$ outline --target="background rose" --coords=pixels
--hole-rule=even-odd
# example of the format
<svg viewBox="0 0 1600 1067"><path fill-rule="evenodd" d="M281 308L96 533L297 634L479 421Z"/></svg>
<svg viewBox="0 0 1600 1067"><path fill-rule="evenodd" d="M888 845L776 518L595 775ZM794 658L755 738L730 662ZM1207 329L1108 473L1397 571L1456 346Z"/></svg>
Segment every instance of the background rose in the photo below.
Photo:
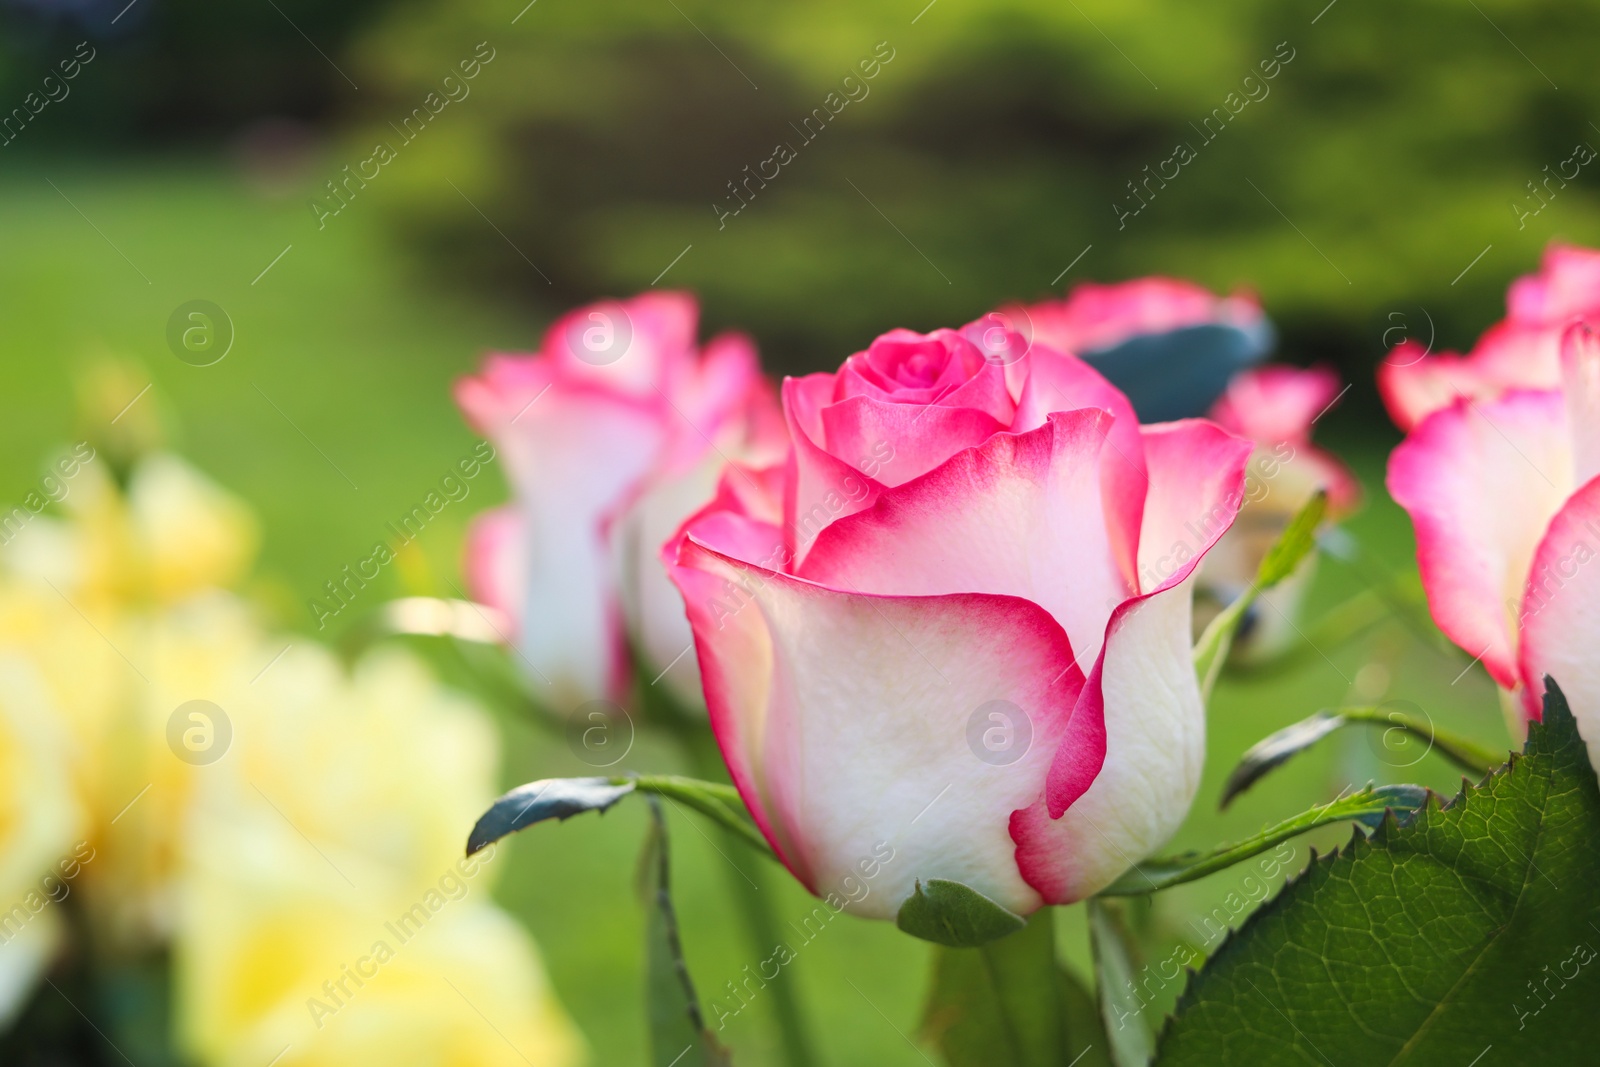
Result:
<svg viewBox="0 0 1600 1067"><path fill-rule="evenodd" d="M1600 318L1600 251L1553 243L1545 252L1539 273L1515 279L1507 293L1507 317L1486 331L1466 357L1453 353L1430 354L1425 347L1409 340L1398 346L1378 368L1379 390L1392 418L1403 430L1412 431L1429 413L1449 406L1458 395L1481 401L1515 388L1550 389L1562 385L1560 347L1562 333L1575 317Z"/></svg>
<svg viewBox="0 0 1600 1067"><path fill-rule="evenodd" d="M1585 324L1572 325L1560 345L1562 386L1552 390L1516 390L1476 401L1463 397L1424 418L1390 457L1389 492L1410 514L1416 529L1419 568L1434 619L1450 638L1482 663L1504 692L1514 733L1523 718L1540 718L1544 674L1552 675L1562 687L1589 742L1591 758L1600 768L1600 670L1594 654L1600 624L1600 484L1600 344Z"/></svg>
<svg viewBox="0 0 1600 1067"><path fill-rule="evenodd" d="M657 559L656 546L712 494L718 469L730 456L765 461L781 429L770 387L761 376L755 349L743 335L721 334L701 350L696 346L697 305L686 293L646 293L627 301L597 303L571 312L551 326L537 355L491 354L479 375L458 382L456 399L476 430L494 441L513 485L514 503L479 516L469 536L466 571L473 596L506 612L515 622L520 655L556 707L620 693L628 676L626 632L631 629L648 663L665 670L690 646L690 634ZM698 678L686 655L668 676L679 694L698 703Z"/></svg>
<svg viewBox="0 0 1600 1067"><path fill-rule="evenodd" d="M1113 284L1083 283L1061 298L999 313L1034 342L1081 357L1127 394L1143 421L1161 421L1203 414L1236 373L1266 357L1276 335L1255 298L1246 294L1220 297L1188 281L1151 275Z"/></svg>
<svg viewBox="0 0 1600 1067"><path fill-rule="evenodd" d="M1190 659L1188 577L1238 509L1248 445L1204 421L1140 428L1127 399L1084 363L1013 334L997 340L984 320L959 331L891 331L832 373L787 380L782 391L795 457L785 468L730 468L716 498L665 551L693 624L714 730L740 793L775 850L801 882L820 895L837 890L886 844L895 852L853 911L890 918L921 878L960 880L1017 912L1082 898L1161 844L1181 820L1197 786L1203 746L1203 711Z"/></svg>
<svg viewBox="0 0 1600 1067"><path fill-rule="evenodd" d="M1256 442L1249 466L1244 504L1237 521L1209 554L1199 572L1197 595L1206 598L1204 608L1197 604L1197 626L1236 598L1254 581L1262 558L1282 534L1288 523L1319 489L1328 491L1328 517L1334 521L1350 513L1360 500L1360 486L1351 472L1335 456L1311 444L1312 424L1336 403L1342 392L1337 372L1325 367L1303 369L1274 364L1235 375L1209 416L1226 430ZM1313 552L1282 582L1261 594L1257 604L1252 605L1233 645L1234 658L1265 657L1283 649L1297 636L1295 619L1315 576L1317 555Z"/></svg>

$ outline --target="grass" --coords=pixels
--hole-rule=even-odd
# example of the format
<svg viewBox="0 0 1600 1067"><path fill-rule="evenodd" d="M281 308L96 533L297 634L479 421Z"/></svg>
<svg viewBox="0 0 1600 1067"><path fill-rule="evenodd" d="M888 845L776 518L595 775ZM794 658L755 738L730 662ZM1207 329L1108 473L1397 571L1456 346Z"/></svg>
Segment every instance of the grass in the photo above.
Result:
<svg viewBox="0 0 1600 1067"><path fill-rule="evenodd" d="M78 367L107 355L134 361L129 400L143 380L154 387L135 402L161 415L183 453L258 510L265 540L253 589L291 630L315 632L305 601L344 565L366 555L388 521L419 502L473 442L450 400L449 385L489 348L530 348L540 323L433 282L401 253L358 202L320 232L301 201L265 199L221 163L180 159L118 166L38 159L0 178L7 255L0 263L0 392L12 400L0 429L0 500L20 501L53 448L77 439L73 384ZM1417 781L1453 793L1458 777L1437 758L1387 752L1377 733L1339 735L1270 777L1222 814L1215 801L1231 763L1252 741L1319 708L1350 701L1359 674L1387 673L1389 696L1411 700L1433 717L1491 745L1506 744L1492 688L1481 672L1390 623L1353 643L1307 655L1292 672L1222 679L1210 713L1210 756L1199 800L1173 847L1201 847L1243 835L1369 779ZM634 863L646 816L641 804L624 804L609 814L541 828L516 842L498 895L536 934L560 994L588 1036L599 1065L644 1062L639 913L633 898ZM912 1047L927 950L886 925L842 917L802 949L787 971L812 1019L824 1064L921 1065L924 1056ZM781 922L800 920L815 903L773 864L710 838L704 825L674 811L671 816L677 897L689 961L704 1000L732 1006L725 987L768 953L750 948L731 903L731 881L747 878L770 898ZM419 555L366 590L372 604L409 590L451 595L462 529L470 515L505 496L500 473L488 471L423 534ZM1327 420L1369 488L1369 506L1346 526L1372 557L1398 572L1411 567L1408 523L1378 487L1387 443L1373 444L1370 427L1339 425L1337 412ZM1244 867L1167 892L1132 916L1158 949L1183 937L1201 945L1205 916L1229 910L1229 893L1257 894ZM180 303L208 299L225 309L237 332L233 348L218 364L198 369L178 360L166 346L167 319ZM507 716L505 783L586 771L559 740L535 725ZM767 1003L758 996L722 1034L745 1064L774 1063ZM670 739L645 731L628 763L641 769L682 770L686 763ZM1364 578L1325 560L1312 601L1324 609L1359 589ZM1065 915L1063 945L1078 968L1088 959L1079 907ZM1292 869L1349 834L1332 827L1298 842ZM1179 990L1163 988L1151 1020Z"/></svg>

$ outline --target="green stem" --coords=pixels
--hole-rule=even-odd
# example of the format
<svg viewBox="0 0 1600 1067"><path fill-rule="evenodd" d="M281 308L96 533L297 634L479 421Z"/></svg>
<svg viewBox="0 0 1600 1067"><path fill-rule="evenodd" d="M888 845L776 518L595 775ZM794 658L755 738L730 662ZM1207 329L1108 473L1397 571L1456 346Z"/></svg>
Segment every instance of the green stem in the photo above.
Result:
<svg viewBox="0 0 1600 1067"><path fill-rule="evenodd" d="M1459 734L1438 728L1427 722L1393 709L1381 706L1356 706L1331 709L1328 714L1338 715L1346 721L1364 723L1402 730L1428 742L1432 748L1464 770L1481 775L1491 772L1506 762L1505 757Z"/></svg>
<svg viewBox="0 0 1600 1067"><path fill-rule="evenodd" d="M776 981L769 984L784 1060L788 1067L814 1067L819 1062L792 981ZM728 871L730 890L743 916L752 947L762 959L784 938L768 900L736 869ZM696 774L705 779L721 779L728 775L710 730L704 726L686 724L677 731ZM742 816L734 814L735 807L722 807L728 818L713 814L686 795L683 801L715 819L730 838L735 836L772 857L772 852L753 825ZM640 788L672 795L663 785L670 789L672 778L639 778ZM725 804L744 809L735 789L730 785L717 785ZM696 796L708 791L706 782L696 782Z"/></svg>
<svg viewBox="0 0 1600 1067"><path fill-rule="evenodd" d="M1416 786L1370 786L1359 792L1289 818L1240 843L1222 845L1207 853L1191 853L1164 859L1155 859L1136 865L1098 895L1105 896L1132 896L1148 894L1201 878L1268 850L1288 839L1323 825L1349 820L1368 821L1382 816L1389 808L1408 813L1420 807L1427 794Z"/></svg>

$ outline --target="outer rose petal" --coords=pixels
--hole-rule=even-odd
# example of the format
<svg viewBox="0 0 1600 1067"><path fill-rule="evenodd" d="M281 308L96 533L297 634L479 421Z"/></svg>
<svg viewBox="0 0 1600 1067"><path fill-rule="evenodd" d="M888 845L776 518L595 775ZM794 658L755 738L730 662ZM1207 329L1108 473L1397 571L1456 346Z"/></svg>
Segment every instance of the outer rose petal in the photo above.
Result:
<svg viewBox="0 0 1600 1067"><path fill-rule="evenodd" d="M559 711L564 704L613 695L627 663L612 579L614 567L605 524L651 466L667 437L666 419L678 416L588 389L557 384L521 412L496 398L488 407L492 420L477 427L495 441L513 487L527 542L522 585L507 595L510 613L519 621L521 653ZM476 409L469 396L481 397L493 388L482 379L463 379L457 394L469 415Z"/></svg>
<svg viewBox="0 0 1600 1067"><path fill-rule="evenodd" d="M1144 510L1138 557L1141 592L1151 594L1185 580L1199 559L1231 525L1243 501L1245 468L1253 449L1252 442L1234 436L1205 420L1187 420L1142 428L1150 484Z"/></svg>
<svg viewBox="0 0 1600 1067"><path fill-rule="evenodd" d="M1129 399L1093 368L1076 357L1036 344L1028 355L1028 376L1023 389L1012 431L1023 432L1044 424L1051 412L1097 407L1115 416L1107 428L1107 446L1101 455L1101 477L1106 519L1118 565L1130 587L1136 585L1138 536L1142 518L1148 479L1139 420Z"/></svg>
<svg viewBox="0 0 1600 1067"><path fill-rule="evenodd" d="M1011 827L1019 870L1049 904L1078 901L1105 887L1127 868L1160 848L1183 821L1198 789L1204 756L1204 709L1191 659L1191 580L1120 608L1110 625L1103 660L1085 688L1073 721L1093 712L1084 705L1103 699L1104 760L1091 784L1077 796L1059 819L1051 819L1045 796L1013 813ZM1051 772L1052 785L1063 762L1059 754Z"/></svg>
<svg viewBox="0 0 1600 1067"><path fill-rule="evenodd" d="M1175 731L1174 738L1184 738L1184 722L1193 715L1203 716L1189 650L1190 591L1183 585L1183 654L1176 663L1142 661L1138 642L1175 640L1159 628L1152 634L1129 620L1146 611L1140 606L1188 581L1204 555L1233 522L1243 498L1244 469L1251 450L1250 442L1231 436L1209 422L1191 420L1143 429L1150 472L1150 485L1141 537L1141 576L1146 586L1140 597L1122 603L1111 616L1104 647L1073 717L1068 744L1063 744L1052 763L1045 797L1048 816L1060 819L1103 774L1095 753L1110 751L1112 732L1132 729L1114 725L1130 716L1149 717ZM1111 637L1126 630L1130 635L1113 651ZM1153 549L1147 560L1143 545L1173 545L1164 551Z"/></svg>
<svg viewBox="0 0 1600 1067"><path fill-rule="evenodd" d="M1035 799L1083 681L1064 632L1041 607L1013 597L967 594L926 597L876 597L842 592L743 564L696 542L692 536L683 542L673 574L689 607L714 730L740 794L775 850L799 880L816 894L844 893L842 883L867 885L869 894L845 907L864 916L892 919L919 879L944 878L961 881L1020 914L1030 913L1042 902L1016 868L1008 827L1011 812ZM969 727L987 703L1005 700L1027 714L1032 742L1018 761L1001 767L981 760L969 742ZM866 877L858 865L882 858L884 845L894 852L875 877ZM737 603L716 600L728 583L739 589Z"/></svg>
<svg viewBox="0 0 1600 1067"><path fill-rule="evenodd" d="M1487 378L1475 363L1456 353L1428 355L1422 345L1407 341L1396 347L1378 367L1377 378L1380 395L1392 419L1401 430L1408 433L1430 414L1448 407L1460 396L1481 400L1498 392L1498 385Z"/></svg>
<svg viewBox="0 0 1600 1067"><path fill-rule="evenodd" d="M1552 244L1545 251L1539 273L1518 278L1510 287L1507 300L1509 316L1513 320L1536 324L1557 325L1574 316L1593 313L1600 308L1600 252L1568 245Z"/></svg>
<svg viewBox="0 0 1600 1067"><path fill-rule="evenodd" d="M1552 676L1565 693L1588 745L1592 763L1600 770L1600 660L1594 652L1600 643L1600 478L1595 478L1573 494L1552 521L1534 557L1522 606L1520 664L1523 709L1531 720L1542 717L1543 677Z"/></svg>
<svg viewBox="0 0 1600 1067"><path fill-rule="evenodd" d="M1563 398L1556 392L1519 392L1477 405L1465 400L1428 417L1391 455L1387 481L1390 494L1410 513L1416 532L1421 575L1432 615L1442 630L1470 655L1481 657L1494 679L1509 690L1518 682L1513 624L1535 549L1572 485L1571 453Z"/></svg>
<svg viewBox="0 0 1600 1067"><path fill-rule="evenodd" d="M1564 334L1561 346L1563 386L1574 447L1575 479L1580 485L1600 473L1600 340L1587 323L1575 322Z"/></svg>
<svg viewBox="0 0 1600 1067"><path fill-rule="evenodd" d="M1112 608L1133 593L1118 572L1102 511L1099 461L1111 415L1095 408L1050 415L1048 424L1023 435L996 434L979 447L963 451L926 476L882 494L872 508L831 524L817 539L799 575L830 587L879 594L926 596L953 591L1005 594L1030 600L1049 612L1067 633L1085 665L1094 662Z"/></svg>
<svg viewBox="0 0 1600 1067"><path fill-rule="evenodd" d="M526 587L525 559L526 541L522 517L515 506L508 505L480 513L471 520L465 539L464 574L469 595L478 602L496 608L519 626L522 605L506 594Z"/></svg>

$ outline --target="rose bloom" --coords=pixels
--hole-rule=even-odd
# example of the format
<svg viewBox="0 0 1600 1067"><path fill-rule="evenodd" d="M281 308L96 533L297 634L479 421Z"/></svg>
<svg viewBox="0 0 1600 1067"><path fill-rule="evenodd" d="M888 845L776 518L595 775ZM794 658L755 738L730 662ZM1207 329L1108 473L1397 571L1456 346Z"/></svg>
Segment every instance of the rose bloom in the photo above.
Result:
<svg viewBox="0 0 1600 1067"><path fill-rule="evenodd" d="M1558 345L1561 379L1555 389L1515 389L1475 400L1464 396L1423 418L1391 456L1387 480L1391 494L1409 513L1415 526L1420 572L1432 614L1441 629L1471 656L1479 659L1503 691L1515 733L1523 718L1539 719L1546 674L1560 684L1588 742L1592 761L1600 768L1600 663L1594 652L1600 633L1600 564L1600 368L1600 344L1586 324L1571 325Z"/></svg>
<svg viewBox="0 0 1600 1067"><path fill-rule="evenodd" d="M1190 578L1239 508L1249 444L1202 420L1141 428L1126 397L1082 361L1007 332L990 317L957 331L891 331L839 370L785 381L782 402L794 450L784 465L729 467L717 494L663 550L692 624L714 733L743 799L776 853L803 884L862 915L892 918L920 879L959 880L1019 914L1090 895L1162 844L1182 820L1198 786L1204 747L1203 707L1190 657Z"/></svg>
<svg viewBox="0 0 1600 1067"><path fill-rule="evenodd" d="M1328 492L1328 517L1335 520L1353 511L1360 499L1360 484L1338 459L1311 443L1312 423L1335 403L1342 392L1337 372L1325 367L1303 369L1276 364L1236 374L1209 416L1226 430L1256 442L1246 482L1245 502L1238 520L1206 558L1197 581L1212 610L1227 606L1253 582L1265 553L1279 540L1289 522L1320 489ZM1280 651L1298 636L1294 620L1316 572L1314 552L1287 578L1261 595L1241 626L1234 645L1235 658L1258 658Z"/></svg>
<svg viewBox="0 0 1600 1067"><path fill-rule="evenodd" d="M1222 297L1181 279L1152 276L1111 284L1084 283L1073 288L1063 299L1004 309L992 315L1038 344L1082 357L1128 395L1143 420L1158 421L1203 414L1235 374L1263 359L1272 346L1275 334L1256 300L1245 293Z"/></svg>
<svg viewBox="0 0 1600 1067"><path fill-rule="evenodd" d="M1508 290L1506 318L1486 331L1466 357L1454 353L1430 354L1427 347L1411 339L1399 344L1378 369L1379 390L1392 417L1402 430L1411 431L1430 413L1448 407L1458 395L1474 401L1494 397L1514 388L1553 389L1562 386L1560 343L1564 330L1577 316L1600 322L1600 252L1553 243L1546 251L1539 273L1518 278Z"/></svg>
<svg viewBox="0 0 1600 1067"><path fill-rule="evenodd" d="M698 703L699 686L681 607L660 566L656 548L715 490L718 471L729 458L768 462L785 448L775 397L761 374L754 345L741 334L722 334L700 349L696 343L697 305L686 293L646 293L627 301L598 303L570 312L549 329L538 354L491 354L478 375L459 381L455 397L472 426L495 444L513 487L513 503L478 516L469 534L465 569L472 596L505 612L515 626L519 657L559 711L584 700L620 696L628 680L630 633L651 670L668 670L664 683Z"/></svg>

